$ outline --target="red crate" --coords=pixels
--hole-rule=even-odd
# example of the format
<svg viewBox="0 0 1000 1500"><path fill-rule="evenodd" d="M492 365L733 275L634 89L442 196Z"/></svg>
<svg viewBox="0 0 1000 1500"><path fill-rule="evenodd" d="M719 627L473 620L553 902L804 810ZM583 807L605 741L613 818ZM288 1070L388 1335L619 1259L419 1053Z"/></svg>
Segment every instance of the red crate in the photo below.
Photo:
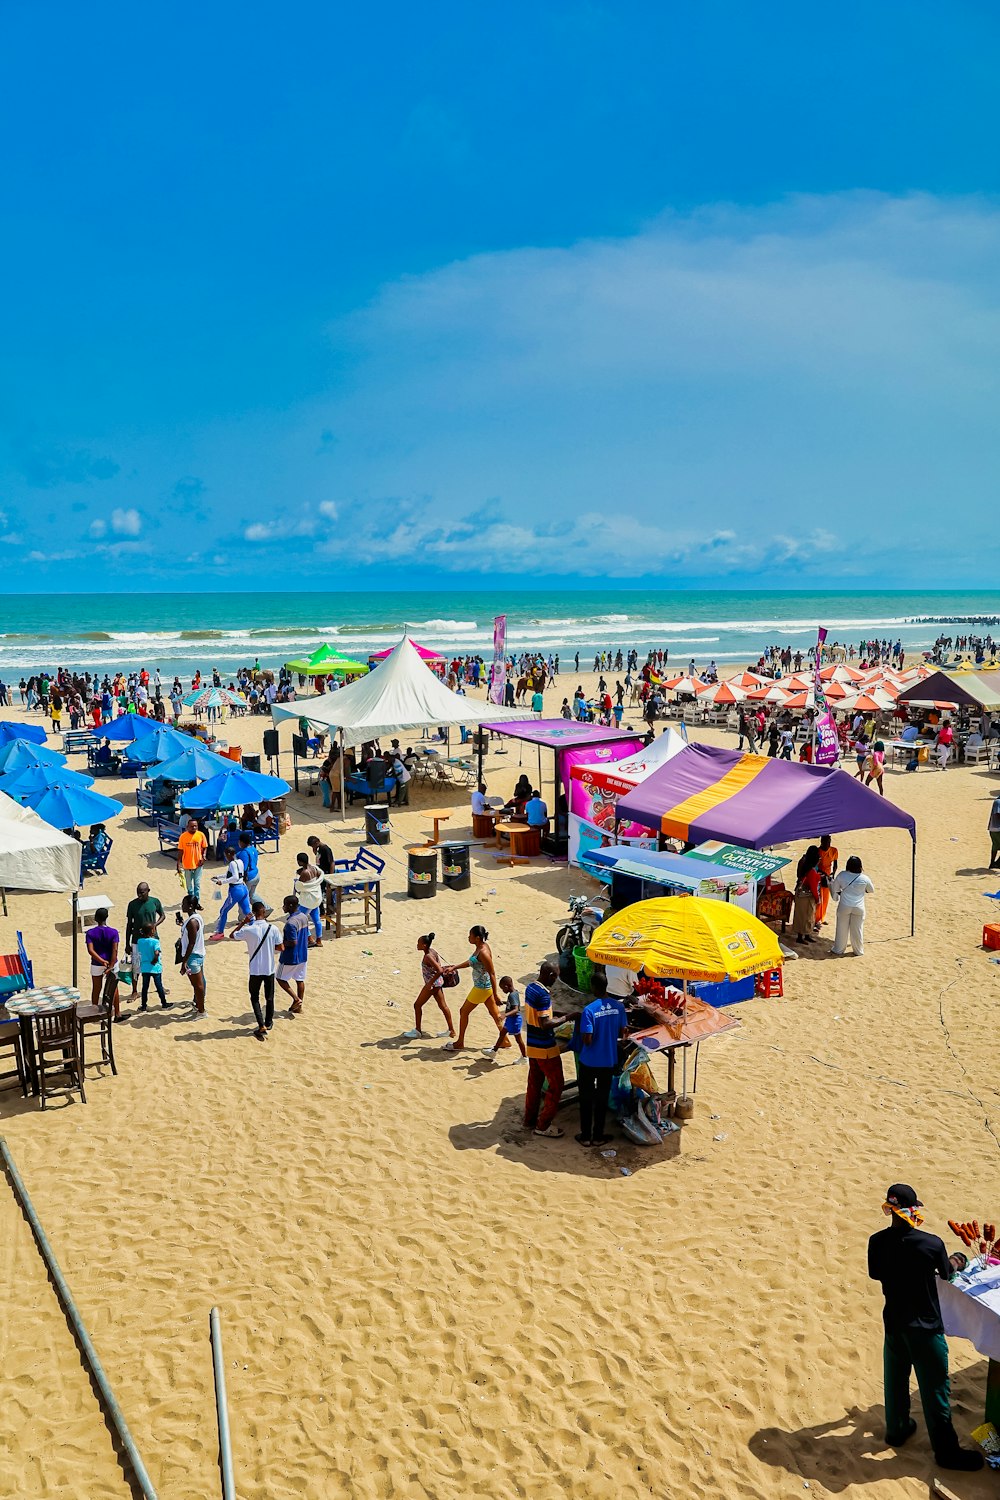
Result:
<svg viewBox="0 0 1000 1500"><path fill-rule="evenodd" d="M984 949L993 950L1000 949L1000 924L986 924L983 928L982 945Z"/></svg>

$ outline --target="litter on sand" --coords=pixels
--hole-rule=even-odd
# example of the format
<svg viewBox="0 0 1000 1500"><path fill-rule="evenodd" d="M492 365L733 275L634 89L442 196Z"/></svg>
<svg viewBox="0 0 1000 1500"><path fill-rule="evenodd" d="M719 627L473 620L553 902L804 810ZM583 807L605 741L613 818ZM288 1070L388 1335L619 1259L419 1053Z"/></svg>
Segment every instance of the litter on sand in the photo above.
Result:
<svg viewBox="0 0 1000 1500"><path fill-rule="evenodd" d="M601 1156L607 1159L611 1159L615 1158L617 1154L615 1150L606 1150L601 1152Z"/></svg>
<svg viewBox="0 0 1000 1500"><path fill-rule="evenodd" d="M631 1172L629 1168L623 1166L620 1169L620 1174L627 1177L631 1175Z"/></svg>

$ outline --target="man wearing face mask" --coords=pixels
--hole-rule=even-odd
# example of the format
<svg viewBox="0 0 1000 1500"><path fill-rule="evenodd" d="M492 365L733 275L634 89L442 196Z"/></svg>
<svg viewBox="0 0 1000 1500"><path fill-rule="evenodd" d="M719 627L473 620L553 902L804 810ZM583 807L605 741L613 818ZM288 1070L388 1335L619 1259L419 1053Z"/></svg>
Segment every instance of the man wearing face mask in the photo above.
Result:
<svg viewBox="0 0 1000 1500"><path fill-rule="evenodd" d="M980 1451L961 1448L951 1420L948 1351L939 1304L937 1280L950 1280L953 1271L942 1239L918 1228L923 1221L921 1204L912 1186L896 1183L889 1188L881 1210L892 1220L888 1227L870 1237L868 1248L868 1277L881 1283L884 1296L884 1378L887 1445L900 1448L916 1430L916 1423L910 1416L910 1373L915 1371L925 1420L937 1464L945 1469L971 1471L981 1468L984 1460Z"/></svg>

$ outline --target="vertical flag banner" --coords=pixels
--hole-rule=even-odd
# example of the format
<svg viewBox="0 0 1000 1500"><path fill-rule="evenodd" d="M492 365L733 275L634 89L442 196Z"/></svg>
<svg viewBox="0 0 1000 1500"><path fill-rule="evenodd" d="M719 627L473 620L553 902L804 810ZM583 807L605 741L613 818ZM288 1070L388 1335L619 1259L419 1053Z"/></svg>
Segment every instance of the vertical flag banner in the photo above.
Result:
<svg viewBox="0 0 1000 1500"><path fill-rule="evenodd" d="M827 636L827 630L819 626L814 667L814 693L816 717L814 721L814 765L835 765L839 758L839 743L836 726L830 713L821 675L822 659L822 648Z"/></svg>
<svg viewBox="0 0 1000 1500"><path fill-rule="evenodd" d="M503 614L494 618L494 652L490 675L489 701L499 705L503 705L506 675L505 653L507 616Z"/></svg>

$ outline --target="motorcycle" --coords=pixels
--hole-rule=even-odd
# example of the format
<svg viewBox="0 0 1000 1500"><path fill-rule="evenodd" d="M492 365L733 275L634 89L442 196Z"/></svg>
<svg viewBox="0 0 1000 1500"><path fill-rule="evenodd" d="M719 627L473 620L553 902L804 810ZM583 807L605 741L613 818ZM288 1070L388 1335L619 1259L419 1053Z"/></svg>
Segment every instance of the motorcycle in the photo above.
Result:
<svg viewBox="0 0 1000 1500"><path fill-rule="evenodd" d="M561 953L570 953L576 947L587 946L595 930L608 916L607 895L601 894L593 898L585 896L570 896L569 901L570 920L561 927L556 936L556 948Z"/></svg>

